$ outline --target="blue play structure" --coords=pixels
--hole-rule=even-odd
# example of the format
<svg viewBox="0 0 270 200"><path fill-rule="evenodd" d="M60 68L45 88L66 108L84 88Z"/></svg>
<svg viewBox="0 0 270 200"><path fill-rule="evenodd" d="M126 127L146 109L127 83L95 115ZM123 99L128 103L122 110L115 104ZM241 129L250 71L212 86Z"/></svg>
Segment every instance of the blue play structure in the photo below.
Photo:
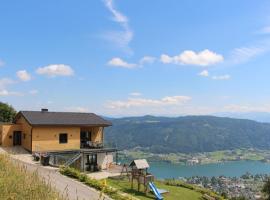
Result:
<svg viewBox="0 0 270 200"><path fill-rule="evenodd" d="M152 191L156 197L157 200L163 200L163 198L160 193L158 189L156 187L153 182L149 182L149 186Z"/></svg>

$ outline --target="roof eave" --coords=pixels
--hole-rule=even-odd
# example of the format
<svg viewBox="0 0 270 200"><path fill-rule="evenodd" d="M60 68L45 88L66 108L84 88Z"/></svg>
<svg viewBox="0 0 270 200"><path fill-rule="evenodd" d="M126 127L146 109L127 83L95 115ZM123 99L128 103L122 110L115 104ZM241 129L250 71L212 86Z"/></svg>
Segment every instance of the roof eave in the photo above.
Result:
<svg viewBox="0 0 270 200"><path fill-rule="evenodd" d="M112 124L108 125L109 124L30 124L33 126L71 126L75 127L73 126L78 127L107 127L112 126Z"/></svg>

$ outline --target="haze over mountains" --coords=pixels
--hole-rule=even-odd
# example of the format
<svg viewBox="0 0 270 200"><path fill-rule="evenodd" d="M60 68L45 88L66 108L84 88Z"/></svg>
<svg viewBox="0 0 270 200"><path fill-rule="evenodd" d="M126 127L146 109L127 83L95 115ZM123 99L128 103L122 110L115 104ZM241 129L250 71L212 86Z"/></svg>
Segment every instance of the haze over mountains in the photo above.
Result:
<svg viewBox="0 0 270 200"><path fill-rule="evenodd" d="M270 113L266 112L244 112L240 113L234 112L228 112L226 113L217 113L213 115L215 116L224 117L228 117L242 119L247 119L254 120L260 122L269 122L270 124Z"/></svg>
<svg viewBox="0 0 270 200"><path fill-rule="evenodd" d="M237 119L225 117L203 116L167 117L144 116L142 117L129 117L117 119L111 119L114 125L106 130L106 140L109 141L120 149L130 149L138 147L144 150L154 153L172 153L181 152L185 153L198 152L203 152L241 148L249 148L270 149L270 123L265 123L244 119Z"/></svg>

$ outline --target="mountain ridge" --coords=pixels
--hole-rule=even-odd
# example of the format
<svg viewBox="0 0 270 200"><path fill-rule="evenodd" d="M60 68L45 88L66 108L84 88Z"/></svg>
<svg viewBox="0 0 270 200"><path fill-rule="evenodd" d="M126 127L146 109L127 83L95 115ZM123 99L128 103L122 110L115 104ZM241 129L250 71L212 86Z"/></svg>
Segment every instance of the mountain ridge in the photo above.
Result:
<svg viewBox="0 0 270 200"><path fill-rule="evenodd" d="M154 153L175 153L180 152L184 153L203 152L241 148L249 148L270 149L270 123L264 123L246 119L238 119L227 117L218 117L209 115L201 116L160 117L148 115L140 117L127 117L115 119L111 119L113 126L106 129L106 135L105 140L112 145L115 146L121 150L126 149L138 148Z"/></svg>

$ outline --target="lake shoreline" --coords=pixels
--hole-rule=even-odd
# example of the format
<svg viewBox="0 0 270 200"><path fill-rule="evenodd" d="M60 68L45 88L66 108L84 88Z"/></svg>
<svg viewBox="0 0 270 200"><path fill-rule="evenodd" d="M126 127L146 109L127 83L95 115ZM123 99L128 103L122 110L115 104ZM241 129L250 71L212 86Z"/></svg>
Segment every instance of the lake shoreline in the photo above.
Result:
<svg viewBox="0 0 270 200"><path fill-rule="evenodd" d="M259 174L270 174L270 163L265 163L258 161L232 161L230 162L221 163L213 164L195 165L191 166L178 164L173 164L161 162L149 162L150 166L149 170L153 175L159 179L177 179L185 177L188 178L194 176L217 177L221 176L230 177L239 177L247 173L254 175Z"/></svg>
<svg viewBox="0 0 270 200"><path fill-rule="evenodd" d="M119 153L120 160L126 160L131 161L135 159L146 159L150 162L162 162L174 164L191 165L196 165L213 164L229 162L236 161L258 161L266 163L270 163L270 150L250 149L235 149L233 150L226 150L211 152L187 153L178 153L158 154L140 150L125 150Z"/></svg>

